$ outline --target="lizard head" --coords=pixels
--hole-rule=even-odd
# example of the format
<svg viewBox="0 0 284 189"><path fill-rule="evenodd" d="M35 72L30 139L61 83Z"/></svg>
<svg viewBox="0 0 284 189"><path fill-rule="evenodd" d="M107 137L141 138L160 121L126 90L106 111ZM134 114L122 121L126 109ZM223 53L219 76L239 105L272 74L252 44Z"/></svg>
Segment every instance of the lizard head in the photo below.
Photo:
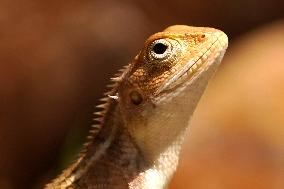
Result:
<svg viewBox="0 0 284 189"><path fill-rule="evenodd" d="M143 48L130 65L127 72L123 74L121 82L118 88L119 106L124 124L138 146L147 158L154 160L162 153L173 143L177 141L188 126L188 122L206 86L208 81L215 71L219 64L225 52L228 42L227 36L221 31L216 29L210 28L183 26L172 26L163 31L150 36L145 43Z"/></svg>
<svg viewBox="0 0 284 189"><path fill-rule="evenodd" d="M192 80L214 61L219 55L222 56L227 45L227 36L221 31L211 28L183 26L177 25L179 26L172 26L163 31L150 36L146 41L142 50L135 58L131 65L131 69L128 76L128 81L131 86L136 89L137 93L141 93L141 97L146 100L154 100L160 98L158 97L170 90L173 90L181 84ZM132 98L134 103L139 103L134 92ZM221 61L215 61L216 63Z"/></svg>

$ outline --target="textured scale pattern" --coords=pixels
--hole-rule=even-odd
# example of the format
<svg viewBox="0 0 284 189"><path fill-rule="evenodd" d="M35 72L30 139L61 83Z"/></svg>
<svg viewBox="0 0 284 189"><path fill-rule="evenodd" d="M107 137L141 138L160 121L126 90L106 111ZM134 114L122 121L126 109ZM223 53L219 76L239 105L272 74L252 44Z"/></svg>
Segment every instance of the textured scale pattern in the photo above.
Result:
<svg viewBox="0 0 284 189"><path fill-rule="evenodd" d="M96 112L94 120L98 123L93 125L86 143L76 162L64 171L61 175L45 187L49 189L69 188L80 189L84 188L105 189L159 189L166 188L177 167L180 152L189 121L208 82L216 70L222 59L228 44L227 36L222 31L211 28L184 26L172 26L163 31L150 36L146 41L143 48L130 64L122 69L111 79L113 83L108 86L110 90L106 93L101 105L97 106L101 111Z"/></svg>

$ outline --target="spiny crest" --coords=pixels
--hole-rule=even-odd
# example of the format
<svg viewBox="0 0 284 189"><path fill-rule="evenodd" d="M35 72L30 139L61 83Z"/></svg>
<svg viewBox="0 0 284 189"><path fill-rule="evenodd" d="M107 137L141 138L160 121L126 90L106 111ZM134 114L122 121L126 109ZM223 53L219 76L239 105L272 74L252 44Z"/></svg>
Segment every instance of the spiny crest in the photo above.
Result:
<svg viewBox="0 0 284 189"><path fill-rule="evenodd" d="M115 74L113 78L111 78L111 83L106 87L111 89L104 93L104 97L99 100L102 102L104 102L94 107L100 110L94 112L95 118L93 118L93 121L97 122L96 123L92 125L90 130L89 131L89 135L87 136L87 140L83 146L84 146L79 155L79 157L82 157L86 152L88 147L92 142L100 130L103 125L105 116L108 110L112 100L114 99L109 96L116 95L115 93L116 89L121 81L122 81L123 75L128 71L126 71L129 67L129 65L126 65Z"/></svg>
<svg viewBox="0 0 284 189"><path fill-rule="evenodd" d="M124 69L120 69L116 75L115 73L115 79L111 79L112 83L108 86L112 88L110 89L104 93L104 97L99 100L103 103L95 107L100 110L94 112L95 118L93 119L96 123L92 125L90 131L89 129L89 134L86 141L83 145L83 147L80 153L79 152L79 157L70 165L68 169L65 169L60 175L60 176L55 179L50 183L46 185L47 187L52 186L54 185L52 184L58 183L65 182L65 178L69 178L67 177L73 172L76 167L77 164L82 160L85 155L88 148L92 143L94 139L100 130L103 125L106 112L107 112L112 100L114 100L109 96L111 95L115 95L115 92L117 87L122 79L124 73L126 73L129 66L127 65L122 68Z"/></svg>

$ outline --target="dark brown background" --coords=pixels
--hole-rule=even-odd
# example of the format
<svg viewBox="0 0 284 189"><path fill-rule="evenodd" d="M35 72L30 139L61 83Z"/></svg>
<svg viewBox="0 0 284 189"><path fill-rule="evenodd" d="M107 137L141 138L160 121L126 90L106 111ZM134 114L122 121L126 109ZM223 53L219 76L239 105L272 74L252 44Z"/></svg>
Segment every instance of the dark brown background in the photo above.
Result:
<svg viewBox="0 0 284 189"><path fill-rule="evenodd" d="M104 90L109 78L119 68L129 62L142 46L144 40L151 34L173 24L181 24L216 27L226 32L230 39L230 47L219 76L208 92L208 99L225 99L223 103L207 100L202 101L194 121L191 136L185 148L177 175L170 188L258 188L283 188L280 172L283 158L283 140L277 138L283 126L284 112L280 103L284 106L283 74L278 73L279 79L272 70L281 70L284 63L282 53L284 42L284 23L279 21L284 18L284 0L244 0L234 1L218 0L214 1L206 0L145 1L139 0L73 1L0 0L0 189L38 188L60 170L78 149L91 123L93 108ZM256 115L253 121L251 113L259 111L262 102L263 114ZM268 91L274 91L275 96L260 96ZM276 65L267 70L265 64ZM283 81L273 88L275 81ZM269 128L272 133L258 128ZM274 50L274 43L281 44ZM258 66L261 59L264 66ZM255 78L256 73L260 74L260 78ZM276 100L267 102L267 98ZM277 59L274 52L279 52ZM247 88L242 88L245 82ZM254 99L256 104L250 104Z"/></svg>

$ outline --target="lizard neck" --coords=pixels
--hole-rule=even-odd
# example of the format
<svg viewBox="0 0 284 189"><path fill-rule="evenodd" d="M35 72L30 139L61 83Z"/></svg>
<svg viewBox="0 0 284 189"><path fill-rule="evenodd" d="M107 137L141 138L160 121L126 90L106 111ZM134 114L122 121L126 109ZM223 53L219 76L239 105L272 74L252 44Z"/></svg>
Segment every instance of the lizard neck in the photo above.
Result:
<svg viewBox="0 0 284 189"><path fill-rule="evenodd" d="M121 188L125 189L129 188L129 183L143 171L147 166L141 153L136 145L123 125L120 119L119 111L117 107L117 103L115 100L109 99L107 111L106 111L99 129L93 138L87 145L77 161L67 169L56 179L52 183L48 184L46 188L54 189L55 188L94 188L98 189L115 188Z"/></svg>
<svg viewBox="0 0 284 189"><path fill-rule="evenodd" d="M86 153L81 162L77 167L77 179L76 184L82 186L88 185L97 186L102 185L106 188L110 188L114 186L121 186L122 188L139 189L161 189L166 187L176 169L178 163L179 155L186 131L187 130L180 126L180 129L175 128L175 134L168 136L170 142L162 144L155 143L157 149L165 149L162 151L155 151L157 153L149 154L141 147L139 142L135 140L125 125L127 124L122 118L122 113L118 105L117 101L112 100L109 109L106 113L104 122L98 134L88 146ZM159 124L157 126L157 131L161 129ZM184 119L187 125L189 118ZM166 142L167 140L160 138L162 141ZM156 126L152 125L152 129ZM109 185L106 187L106 183Z"/></svg>
<svg viewBox="0 0 284 189"><path fill-rule="evenodd" d="M87 146L84 154L81 155L77 162L70 166L64 173L46 188L66 188L70 187L77 188L92 188L101 189L118 187L116 188L131 189L159 189L166 188L177 167L182 144L189 124L190 119L210 77L215 70L213 66L205 71L211 74L205 74L195 79L196 81L180 88L179 96L166 96L165 98L172 103L165 102L158 105L154 111L145 107L144 119L140 119L136 122L128 122L117 100L109 99L107 110L104 114L103 120L99 130L95 137ZM179 113L173 112L178 107ZM115 90L112 94L116 94Z"/></svg>
<svg viewBox="0 0 284 189"><path fill-rule="evenodd" d="M173 175L176 170L177 164L178 166L179 155L183 141L184 141L185 132L181 132L179 136L177 136L175 141L174 141L162 152L157 156L147 157L147 161L149 165L146 170L144 170L129 184L131 188L135 188L148 189L152 188L159 189L167 188L167 186Z"/></svg>
<svg viewBox="0 0 284 189"><path fill-rule="evenodd" d="M95 137L87 146L84 152L79 158L70 168L65 170L55 181L47 186L47 188L82 188L93 187L97 189L113 188L132 189L160 189L165 188L173 174L177 165L180 149L184 136L184 132L180 133L176 140L158 156L153 159L142 152L136 141L131 136L121 119L119 108L116 101L112 101L105 115L103 124Z"/></svg>
<svg viewBox="0 0 284 189"><path fill-rule="evenodd" d="M140 124L137 128L143 128L140 130L136 130L132 132L142 153L150 166L140 177L134 180L133 183L139 182L139 180L144 180L145 186L144 188L162 188L166 188L176 170L181 150L185 135L189 127L189 122L202 95L206 87L209 80L215 72L218 64L215 64L203 70L204 74L198 76L200 77L193 78L191 82L185 84L176 90L180 90L178 96L170 95L165 95L165 99L163 103L159 103L159 106L155 106L155 111L148 111L146 107L144 114L147 119L145 120L141 119L133 124L132 126ZM128 128L132 128L129 125Z"/></svg>

